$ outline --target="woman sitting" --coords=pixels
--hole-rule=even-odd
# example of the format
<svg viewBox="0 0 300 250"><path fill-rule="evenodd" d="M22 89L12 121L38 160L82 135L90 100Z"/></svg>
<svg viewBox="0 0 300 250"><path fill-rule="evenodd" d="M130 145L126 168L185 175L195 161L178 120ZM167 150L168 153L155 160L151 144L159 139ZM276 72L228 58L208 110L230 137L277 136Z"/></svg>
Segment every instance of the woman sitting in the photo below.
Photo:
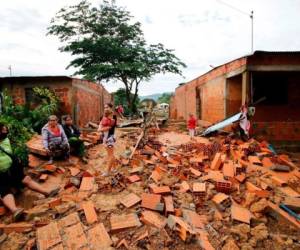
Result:
<svg viewBox="0 0 300 250"><path fill-rule="evenodd" d="M49 164L53 164L53 157L59 156L63 156L65 159L69 160L70 152L70 148L67 137L62 126L58 123L58 119L55 115L51 115L48 119L48 123L42 128L42 135L44 148L45 148L47 152L50 157Z"/></svg>
<svg viewBox="0 0 300 250"><path fill-rule="evenodd" d="M4 124L0 123L0 193L1 199L3 203L13 214L13 220L16 221L20 218L25 209L16 207L15 199L11 191L12 188L21 189L25 185L29 188L33 190L43 194L46 196L55 196L59 191L59 187L52 190L48 190L36 182L31 179L31 177L24 175L23 168L21 165L17 165L13 164L12 155L12 150L9 138L8 137L8 128Z"/></svg>
<svg viewBox="0 0 300 250"><path fill-rule="evenodd" d="M83 159L83 160L87 160L84 158L85 154L85 150L83 141L79 138L80 136L80 132L77 127L73 125L73 121L70 115L67 115L64 119L65 125L64 123L63 128L68 139L69 144L75 155L77 155Z"/></svg>

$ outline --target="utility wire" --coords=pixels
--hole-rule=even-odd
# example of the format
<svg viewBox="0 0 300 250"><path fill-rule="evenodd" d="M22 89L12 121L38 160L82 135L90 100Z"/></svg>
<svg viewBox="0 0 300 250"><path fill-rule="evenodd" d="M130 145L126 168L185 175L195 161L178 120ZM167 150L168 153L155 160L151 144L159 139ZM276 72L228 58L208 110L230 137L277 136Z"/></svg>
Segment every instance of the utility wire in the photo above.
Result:
<svg viewBox="0 0 300 250"><path fill-rule="evenodd" d="M232 5L222 1L223 0L216 0L217 2L224 5L237 11L243 14L251 17L252 19L252 14L251 14L239 9Z"/></svg>

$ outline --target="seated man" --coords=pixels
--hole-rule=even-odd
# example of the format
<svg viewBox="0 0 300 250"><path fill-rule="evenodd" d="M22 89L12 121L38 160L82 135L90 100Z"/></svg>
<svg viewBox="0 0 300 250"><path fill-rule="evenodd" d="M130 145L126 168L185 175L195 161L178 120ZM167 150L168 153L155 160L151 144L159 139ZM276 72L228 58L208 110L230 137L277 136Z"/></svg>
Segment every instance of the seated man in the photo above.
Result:
<svg viewBox="0 0 300 250"><path fill-rule="evenodd" d="M79 138L80 136L80 132L78 129L73 123L72 117L69 115L67 115L64 119L65 125L64 123L63 128L68 139L70 146L74 153L75 154L82 158L83 160L87 160L84 158L85 154L85 150L83 141Z"/></svg>
<svg viewBox="0 0 300 250"><path fill-rule="evenodd" d="M43 194L48 197L54 196L59 192L60 188L55 188L51 190L48 189L33 180L32 180L30 176L25 176L23 170L23 165L13 161L13 154L9 138L8 137L8 127L1 123L0 126L0 197L3 203L13 214L13 220L16 221L19 219L24 212L24 208L18 208L16 205L14 196L11 189L14 188L20 190L24 185L33 190Z"/></svg>
<svg viewBox="0 0 300 250"><path fill-rule="evenodd" d="M58 125L58 120L56 116L52 115L48 117L48 122L42 129L43 144L47 152L50 157L49 164L53 164L53 157L59 156L63 156L66 159L71 163L69 158L70 152L70 147L65 133L63 128L59 123Z"/></svg>

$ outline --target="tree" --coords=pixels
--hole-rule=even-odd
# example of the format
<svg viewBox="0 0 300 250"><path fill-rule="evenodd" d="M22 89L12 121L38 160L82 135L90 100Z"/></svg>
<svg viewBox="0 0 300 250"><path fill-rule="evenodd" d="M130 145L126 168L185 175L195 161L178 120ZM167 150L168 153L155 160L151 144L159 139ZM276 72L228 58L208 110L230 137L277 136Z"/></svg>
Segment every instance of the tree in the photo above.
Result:
<svg viewBox="0 0 300 250"><path fill-rule="evenodd" d="M94 81L113 80L121 81L124 85L128 107L133 111L138 94L138 89L141 82L150 80L153 75L160 73L170 73L181 74L181 68L186 66L173 53L171 49L165 49L162 44L153 44L147 45L142 31L140 22L133 22L132 17L129 12L122 8L118 7L113 3L106 1L97 8L92 6L85 0L76 5L61 9L52 20L48 30L48 34L57 36L63 44L59 51L71 53L75 58L70 63L68 67L74 66L77 70L75 74L83 75L84 78Z"/></svg>
<svg viewBox="0 0 300 250"><path fill-rule="evenodd" d="M115 106L122 105L124 109L124 113L125 115L129 115L131 112L127 104L126 97L126 92L125 88L121 88L114 92L113 94L114 100L114 104ZM134 110L138 106L139 100L138 96L135 100L134 107L135 105ZM133 94L131 93L130 92L131 98L133 98Z"/></svg>
<svg viewBox="0 0 300 250"><path fill-rule="evenodd" d="M172 93L163 93L158 99L158 101L157 99L158 103L168 103L168 104L170 103L170 99L172 95Z"/></svg>

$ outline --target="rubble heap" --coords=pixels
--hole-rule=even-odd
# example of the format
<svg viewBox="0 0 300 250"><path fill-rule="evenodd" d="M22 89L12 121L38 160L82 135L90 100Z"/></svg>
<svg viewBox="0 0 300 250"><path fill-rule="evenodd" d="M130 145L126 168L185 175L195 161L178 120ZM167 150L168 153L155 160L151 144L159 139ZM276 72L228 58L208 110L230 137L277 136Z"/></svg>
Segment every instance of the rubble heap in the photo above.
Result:
<svg viewBox="0 0 300 250"><path fill-rule="evenodd" d="M48 199L40 197L34 201L32 207L27 210L26 222L10 223L8 216L3 216L0 227L3 231L0 241L2 250L11 247L33 249L36 245L39 250L62 249L229 249L269 249L275 245L280 249L300 249L299 221L300 203L300 173L297 165L285 154L276 154L267 142L259 142L252 139L246 142L219 135L208 139L200 138L195 142L176 145L161 141L156 128L147 132L147 140L140 144L134 152L121 154L118 164L118 173L108 177L102 177L98 168L90 163L83 166L79 164L71 167L45 167L47 177L34 176L42 181L55 176L61 178L62 189L57 197ZM140 133L136 131L126 134L123 140L131 145L137 145L134 139ZM168 133L165 129L161 134Z"/></svg>

